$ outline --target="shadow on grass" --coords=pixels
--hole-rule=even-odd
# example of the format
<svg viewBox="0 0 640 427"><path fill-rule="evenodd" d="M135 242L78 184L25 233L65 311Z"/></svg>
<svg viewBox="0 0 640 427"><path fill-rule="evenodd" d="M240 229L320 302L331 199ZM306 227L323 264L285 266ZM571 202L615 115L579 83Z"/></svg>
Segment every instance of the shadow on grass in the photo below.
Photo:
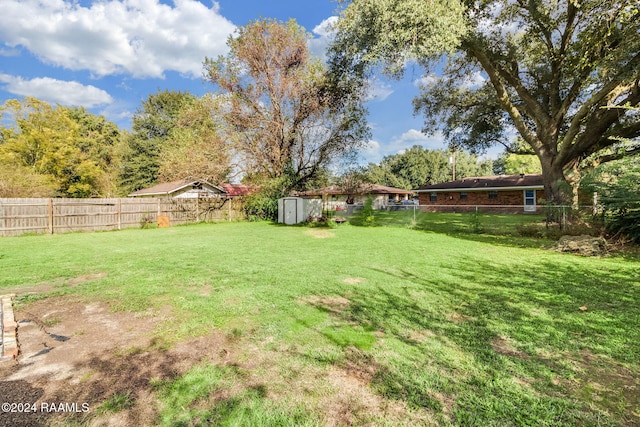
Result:
<svg viewBox="0 0 640 427"><path fill-rule="evenodd" d="M371 384L383 396L433 410L439 408L433 397L448 393L456 399L452 415L455 425L637 425L640 421L635 408L640 400L640 384L637 367L640 360L640 284L634 271L600 270L587 268L583 262L572 264L572 257L557 263L546 260L523 260L523 266L506 266L462 256L448 272L449 279L436 280L416 275L409 271L384 272L395 285L352 295L349 310L343 314L349 321L384 331L424 356L406 360L377 360L381 366ZM440 382L434 379L433 371L440 371L449 378ZM585 387L591 393L579 393Z"/></svg>

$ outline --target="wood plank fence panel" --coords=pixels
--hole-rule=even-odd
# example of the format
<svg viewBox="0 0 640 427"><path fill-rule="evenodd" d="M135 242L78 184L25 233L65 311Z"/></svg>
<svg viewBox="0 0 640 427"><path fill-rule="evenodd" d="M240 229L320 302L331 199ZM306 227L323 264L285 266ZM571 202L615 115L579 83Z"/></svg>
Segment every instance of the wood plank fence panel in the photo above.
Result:
<svg viewBox="0 0 640 427"><path fill-rule="evenodd" d="M0 227L0 235L5 236L11 236L32 233L45 233L49 230L48 221L49 214L48 213L48 199L36 198L5 198L0 200L0 213L2 221L2 227Z"/></svg>
<svg viewBox="0 0 640 427"><path fill-rule="evenodd" d="M0 236L13 236L29 233L60 233L78 231L96 231L138 227L143 223L156 223L159 215L169 216L171 225L176 225L203 221L212 222L239 220L245 219L241 200L221 200L162 198L136 198L82 199L60 198L55 199L41 198L0 198Z"/></svg>

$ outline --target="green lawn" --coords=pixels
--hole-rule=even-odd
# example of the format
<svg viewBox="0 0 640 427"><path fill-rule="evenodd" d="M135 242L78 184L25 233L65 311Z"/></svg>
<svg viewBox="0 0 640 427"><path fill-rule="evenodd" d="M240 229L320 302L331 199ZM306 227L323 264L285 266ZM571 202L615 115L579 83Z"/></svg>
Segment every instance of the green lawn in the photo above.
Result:
<svg viewBox="0 0 640 427"><path fill-rule="evenodd" d="M458 233L468 224L468 216L460 216L459 229L439 223L444 216L422 217L420 227L361 227L345 224L332 229L281 226L264 223L228 223L145 230L7 238L0 239L0 293L22 287L54 282L54 293L105 301L115 310L139 312L168 305L173 307L174 322L157 325L158 346L166 348L219 327L252 360L257 352L263 356L260 362L230 365L202 362L181 377L149 385L159 402L158 425L319 425L337 423L388 425L408 424L497 426L640 425L640 260L628 257L583 258L542 249L549 242L512 237ZM370 400L350 398L337 415L326 402L331 396L345 394L336 378L367 391ZM66 279L101 272L106 276L71 288L64 284ZM370 411L372 400L387 410ZM511 216L503 221L522 221L523 216ZM203 297L202 287L211 291Z"/></svg>

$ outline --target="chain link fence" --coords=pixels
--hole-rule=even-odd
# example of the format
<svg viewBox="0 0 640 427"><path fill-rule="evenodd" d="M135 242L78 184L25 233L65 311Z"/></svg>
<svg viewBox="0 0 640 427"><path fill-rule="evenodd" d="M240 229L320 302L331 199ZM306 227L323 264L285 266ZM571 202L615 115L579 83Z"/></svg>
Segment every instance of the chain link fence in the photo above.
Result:
<svg viewBox="0 0 640 427"><path fill-rule="evenodd" d="M582 206L578 207L538 205L533 209L529 206L519 205L421 205L420 204L390 204L382 208L369 210L362 204L340 206L327 211L325 215L339 222L348 222L357 226L396 226L443 232L457 232L484 233L502 235L515 235L527 237L542 237L566 233L570 234L591 233L587 224L599 211L592 206Z"/></svg>

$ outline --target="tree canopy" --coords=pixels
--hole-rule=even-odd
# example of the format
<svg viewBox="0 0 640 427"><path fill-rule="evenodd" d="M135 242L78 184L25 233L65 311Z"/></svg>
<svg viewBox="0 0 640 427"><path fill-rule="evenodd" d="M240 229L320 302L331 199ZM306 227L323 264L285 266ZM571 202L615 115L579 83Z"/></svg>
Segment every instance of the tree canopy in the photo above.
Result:
<svg viewBox="0 0 640 427"><path fill-rule="evenodd" d="M329 163L352 152L366 141L368 132L360 99L354 92L338 94L321 61L310 56L307 42L309 35L293 20L286 23L265 19L253 22L239 29L237 35L228 39L230 51L227 55L205 61L206 75L214 85L223 104L222 113L224 134L234 145L238 163L244 170L246 179L261 182L265 179L278 179L289 189L302 189L321 174Z"/></svg>
<svg viewBox="0 0 640 427"><path fill-rule="evenodd" d="M381 63L394 73L413 58L427 67L428 73L445 60L442 75L428 75L422 88L422 93L414 102L415 112L425 114L425 133L441 129L451 144L481 151L494 144L501 144L514 152L512 136L516 131L526 144L526 151L537 156L542 166L547 200L553 203L567 202L567 196L562 190L567 182L567 172L578 169L586 160L597 163L640 152L640 120L637 111L623 107L636 106L640 103L640 12L636 0L539 0L529 1L513 0L416 2L412 0L352 0L337 24L337 35L332 51L332 71L338 75L365 76ZM435 24L432 8L452 8L441 15L456 36L443 39L441 27ZM389 14L395 17L383 33L379 33L379 20ZM443 51L455 48L455 54L441 55ZM397 39L407 41L406 46L393 42ZM632 139L623 143L620 138Z"/></svg>
<svg viewBox="0 0 640 427"><path fill-rule="evenodd" d="M3 197L24 197L45 196L86 197L107 196L114 193L114 185L116 148L120 139L120 132L116 125L108 121L104 117L91 114L83 109L54 106L42 101L27 97L23 101L9 100L0 109L1 114L8 119L9 125L3 128L0 142L1 188Z"/></svg>
<svg viewBox="0 0 640 427"><path fill-rule="evenodd" d="M154 185L158 182L161 164L161 152L171 143L172 133L176 127L180 116L186 108L190 107L195 103L197 98L188 92L170 91L165 90L151 95L144 101L133 117L132 131L126 137L122 157L122 165L120 171L120 190L125 194Z"/></svg>
<svg viewBox="0 0 640 427"><path fill-rule="evenodd" d="M207 181L216 184L226 181L230 171L230 147L221 134L220 127L216 119L218 106L216 100L206 94L204 97L196 100L182 109L176 118L175 125L170 132L169 141L159 155L159 178L163 181L173 181L190 177L196 177Z"/></svg>
<svg viewBox="0 0 640 427"><path fill-rule="evenodd" d="M363 171L366 182L411 190L427 184L434 184L448 181L452 179L453 171L452 172L451 154L443 150L429 150L417 145L399 154L387 156L378 164L370 163ZM456 179L472 176L485 176L491 174L492 162L480 160L477 156L462 151L456 153Z"/></svg>
<svg viewBox="0 0 640 427"><path fill-rule="evenodd" d="M539 159L534 154L519 154L504 152L493 162L493 172L498 175L502 174L506 175L521 174L540 174L542 171Z"/></svg>

